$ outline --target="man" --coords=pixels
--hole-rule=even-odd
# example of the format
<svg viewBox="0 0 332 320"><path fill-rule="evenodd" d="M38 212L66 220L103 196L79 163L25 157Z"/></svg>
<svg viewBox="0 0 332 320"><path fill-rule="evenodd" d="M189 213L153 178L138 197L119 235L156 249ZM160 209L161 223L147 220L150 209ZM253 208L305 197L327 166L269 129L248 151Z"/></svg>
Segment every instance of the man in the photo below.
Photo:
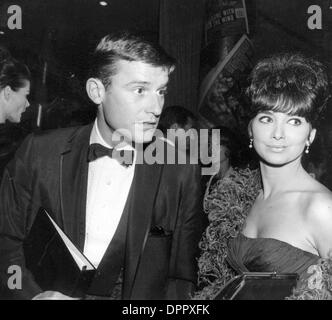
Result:
<svg viewBox="0 0 332 320"><path fill-rule="evenodd" d="M22 246L29 233L38 209L43 206L54 220L97 269L91 284L86 293L89 298L113 297L125 299L187 299L196 280L195 259L197 244L201 235L199 169L196 165L147 164L139 162L142 145L151 142L164 104L164 98L170 74L174 68L173 60L156 44L130 34L108 35L102 39L94 54L89 77L86 86L88 97L99 107L95 123L84 127L62 129L28 137L5 170L0 192L0 260L2 284L6 286L9 277L8 270L12 264L22 267L22 290L6 290L15 298L58 299L70 299L70 290L62 290L61 286L54 291L42 291L24 264L24 251ZM124 159L104 155L105 147L113 150L107 154L125 154L134 156ZM120 293L116 289L123 278ZM129 165L128 159L133 159L133 165Z"/></svg>

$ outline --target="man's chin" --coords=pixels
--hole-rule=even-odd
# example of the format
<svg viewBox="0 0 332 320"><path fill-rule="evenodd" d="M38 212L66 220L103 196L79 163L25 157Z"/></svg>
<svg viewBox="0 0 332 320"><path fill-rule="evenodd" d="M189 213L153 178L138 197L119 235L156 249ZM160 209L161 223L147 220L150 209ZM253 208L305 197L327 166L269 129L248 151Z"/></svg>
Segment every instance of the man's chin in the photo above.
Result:
<svg viewBox="0 0 332 320"><path fill-rule="evenodd" d="M9 117L8 120L9 122L14 123L20 123L21 119L21 117L17 118Z"/></svg>
<svg viewBox="0 0 332 320"><path fill-rule="evenodd" d="M146 137L145 139L145 136L142 140L142 138L138 139L135 139L134 142L139 144L143 144L150 143L152 140L152 136L150 137Z"/></svg>
<svg viewBox="0 0 332 320"><path fill-rule="evenodd" d="M141 143L143 144L148 143L152 141L154 136L154 130L150 130L148 131L142 132L144 133L138 136L135 136L135 139L134 139L136 143Z"/></svg>

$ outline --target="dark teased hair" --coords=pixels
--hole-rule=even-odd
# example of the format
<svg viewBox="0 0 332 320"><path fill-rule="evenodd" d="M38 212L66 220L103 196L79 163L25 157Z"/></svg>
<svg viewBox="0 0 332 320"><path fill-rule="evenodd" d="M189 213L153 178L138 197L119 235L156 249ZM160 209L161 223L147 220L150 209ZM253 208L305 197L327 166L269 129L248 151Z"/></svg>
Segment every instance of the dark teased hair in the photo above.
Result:
<svg viewBox="0 0 332 320"><path fill-rule="evenodd" d="M111 84L111 78L116 72L116 62L120 60L131 61L138 61L147 63L157 67L162 67L168 69L169 72L172 72L175 66L175 60L165 52L163 48L156 43L148 40L140 36L125 32L118 32L120 33L109 34L102 38L93 54L88 76L100 79L106 88Z"/></svg>
<svg viewBox="0 0 332 320"><path fill-rule="evenodd" d="M25 81L30 81L31 77L30 71L26 65L18 61L13 58L8 54L2 54L2 59L0 56L0 90L9 85L12 90L16 91L25 86L26 85Z"/></svg>
<svg viewBox="0 0 332 320"><path fill-rule="evenodd" d="M260 112L269 110L276 112L280 112L303 117L310 123L315 125L327 103L329 96L329 87L327 74L323 65L319 62L311 58L306 57L301 54L287 54L278 54L259 61L252 71L250 78L251 82L246 92L251 102L251 114L252 118Z"/></svg>
<svg viewBox="0 0 332 320"><path fill-rule="evenodd" d="M189 110L181 106L169 106L164 109L160 117L158 127L162 132L166 133L167 129L170 129L171 126L176 123L177 124L182 128L184 128L191 120L193 123L193 127L196 127L197 123L197 117Z"/></svg>

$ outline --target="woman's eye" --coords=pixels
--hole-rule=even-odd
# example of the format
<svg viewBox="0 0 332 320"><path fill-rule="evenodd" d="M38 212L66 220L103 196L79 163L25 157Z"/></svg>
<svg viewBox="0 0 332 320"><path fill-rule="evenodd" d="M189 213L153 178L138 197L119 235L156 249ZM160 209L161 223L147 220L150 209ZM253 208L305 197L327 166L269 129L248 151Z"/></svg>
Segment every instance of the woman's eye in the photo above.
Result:
<svg viewBox="0 0 332 320"><path fill-rule="evenodd" d="M298 126L302 124L302 121L300 119L296 118L293 118L291 119L287 122L293 125Z"/></svg>
<svg viewBox="0 0 332 320"><path fill-rule="evenodd" d="M259 116L259 121L263 123L271 123L273 121L271 117L267 116L261 116L260 118Z"/></svg>

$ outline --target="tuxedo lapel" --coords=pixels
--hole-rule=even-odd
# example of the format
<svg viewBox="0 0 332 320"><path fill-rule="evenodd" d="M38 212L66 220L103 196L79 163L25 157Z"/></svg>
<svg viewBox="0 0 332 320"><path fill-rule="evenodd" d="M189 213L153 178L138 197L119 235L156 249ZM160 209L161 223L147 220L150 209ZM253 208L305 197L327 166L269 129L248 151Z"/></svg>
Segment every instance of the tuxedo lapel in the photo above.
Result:
<svg viewBox="0 0 332 320"><path fill-rule="evenodd" d="M65 149L60 156L60 200L64 231L78 247L82 250L84 245L85 231L86 198L87 194L88 165L87 154L89 143L89 139L92 128L92 124L79 129L75 133L68 141L68 143Z"/></svg>
<svg viewBox="0 0 332 320"><path fill-rule="evenodd" d="M154 204L159 188L160 178L162 170L162 166L157 164L152 165L142 164L136 165L132 191L132 200L129 205L129 211L125 260L125 268L124 299L129 299L132 291L140 261L151 225Z"/></svg>

